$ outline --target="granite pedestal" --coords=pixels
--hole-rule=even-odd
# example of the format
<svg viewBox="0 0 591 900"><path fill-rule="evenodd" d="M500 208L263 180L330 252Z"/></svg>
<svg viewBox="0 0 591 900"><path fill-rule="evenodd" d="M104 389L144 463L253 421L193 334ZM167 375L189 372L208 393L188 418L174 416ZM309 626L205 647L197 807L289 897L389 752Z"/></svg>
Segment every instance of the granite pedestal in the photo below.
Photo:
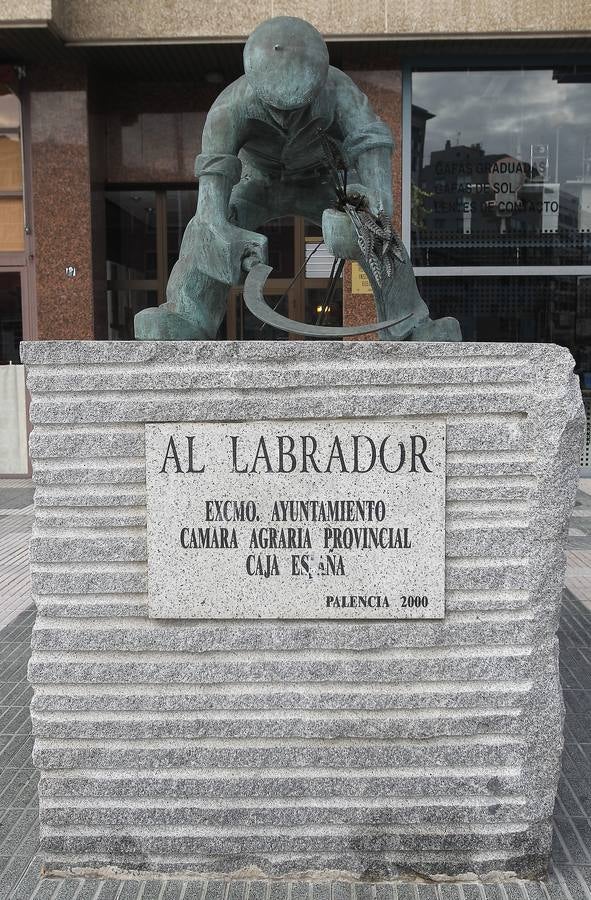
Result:
<svg viewBox="0 0 591 900"><path fill-rule="evenodd" d="M36 765L40 768L41 842L46 871L230 873L366 878L540 877L546 869L550 843L550 823L560 764L563 707L559 688L556 631L564 573L567 520L573 505L584 419L579 388L569 352L556 346L523 344L42 342L23 344L32 402L35 523L32 544L33 589L38 611L30 670ZM435 421L446 425L445 615L437 619L271 619L163 619L149 616L147 575L145 423L358 420Z"/></svg>

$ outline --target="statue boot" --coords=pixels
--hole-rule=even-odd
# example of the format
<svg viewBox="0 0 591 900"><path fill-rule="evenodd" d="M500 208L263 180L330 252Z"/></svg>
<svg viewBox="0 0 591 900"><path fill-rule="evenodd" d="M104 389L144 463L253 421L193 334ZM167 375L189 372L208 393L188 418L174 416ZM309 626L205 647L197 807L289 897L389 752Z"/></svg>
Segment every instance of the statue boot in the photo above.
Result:
<svg viewBox="0 0 591 900"><path fill-rule="evenodd" d="M208 337L198 326L194 326L191 322L174 311L174 305L166 302L160 306L147 308L136 314L134 322L135 339L140 340L204 340Z"/></svg>
<svg viewBox="0 0 591 900"><path fill-rule="evenodd" d="M167 301L160 306L145 309L136 314L134 322L135 338L141 340L214 340L225 314L228 285L208 276L195 265L195 247L198 242L196 221L194 217L187 226L182 242L179 258L172 270L167 287Z"/></svg>

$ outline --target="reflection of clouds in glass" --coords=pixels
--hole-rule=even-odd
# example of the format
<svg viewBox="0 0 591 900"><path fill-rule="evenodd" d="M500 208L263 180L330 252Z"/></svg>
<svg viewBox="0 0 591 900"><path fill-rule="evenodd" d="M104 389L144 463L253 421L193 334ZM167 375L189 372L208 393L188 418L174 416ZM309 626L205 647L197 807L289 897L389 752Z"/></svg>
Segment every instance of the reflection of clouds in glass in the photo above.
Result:
<svg viewBox="0 0 591 900"><path fill-rule="evenodd" d="M413 74L413 102L435 114L435 118L427 122L424 163L429 164L431 151L443 149L447 139L453 144L468 145L479 143L486 154L511 154L525 159L529 158L531 144L549 144L552 178L557 164L559 180L573 179L581 174L583 149L586 137L591 134L591 102L588 84L560 84L553 79L551 70L534 71L464 72L426 72Z"/></svg>

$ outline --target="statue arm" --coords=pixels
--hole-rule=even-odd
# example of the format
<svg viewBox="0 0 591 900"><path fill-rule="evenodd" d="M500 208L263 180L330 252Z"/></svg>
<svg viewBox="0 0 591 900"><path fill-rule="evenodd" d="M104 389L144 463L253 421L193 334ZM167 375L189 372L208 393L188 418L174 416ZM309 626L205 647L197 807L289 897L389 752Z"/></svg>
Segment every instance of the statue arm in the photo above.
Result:
<svg viewBox="0 0 591 900"><path fill-rule="evenodd" d="M341 134L343 153L347 166L356 170L362 187L366 189L370 203L375 212L381 207L391 218L393 210L391 160L394 143L390 129L377 115L372 108L366 95L341 71L336 76L336 105L335 116L336 124Z"/></svg>
<svg viewBox="0 0 591 900"><path fill-rule="evenodd" d="M361 185L367 189L368 200L373 212L377 213L379 209L383 209L389 219L393 216L393 206L391 156L391 150L384 147L376 147L365 151L357 158L356 167L360 179Z"/></svg>
<svg viewBox="0 0 591 900"><path fill-rule="evenodd" d="M210 223L220 225L228 220L228 205L233 186L241 179L241 163L237 155L243 143L242 130L237 112L231 103L225 102L223 93L207 116L202 139L202 152L195 160L195 173L199 180L199 189L197 209L197 217Z"/></svg>
<svg viewBox="0 0 591 900"><path fill-rule="evenodd" d="M204 129L201 154L196 159L195 172L200 181L194 231L195 239L193 250L197 266L210 277L227 285L240 283L243 273L243 266L247 259L262 261L267 260L267 237L239 227L229 221L229 204L233 186L240 181L242 165L237 155L245 140L245 124L240 112L240 103L227 102L233 99L224 92L209 112ZM236 85L231 85L228 91L234 90Z"/></svg>

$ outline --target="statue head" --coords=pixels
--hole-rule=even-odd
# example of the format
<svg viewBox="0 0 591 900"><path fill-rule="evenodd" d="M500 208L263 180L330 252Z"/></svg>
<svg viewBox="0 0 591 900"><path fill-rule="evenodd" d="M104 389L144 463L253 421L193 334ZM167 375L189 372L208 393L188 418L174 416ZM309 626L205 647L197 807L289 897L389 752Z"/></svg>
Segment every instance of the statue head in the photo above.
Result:
<svg viewBox="0 0 591 900"><path fill-rule="evenodd" d="M329 65L329 58L326 44L320 33L309 23L299 18L282 16L266 20L251 33L244 48L244 67L247 81L257 96L265 103L278 109L289 110L308 105L319 93L326 81Z"/></svg>

